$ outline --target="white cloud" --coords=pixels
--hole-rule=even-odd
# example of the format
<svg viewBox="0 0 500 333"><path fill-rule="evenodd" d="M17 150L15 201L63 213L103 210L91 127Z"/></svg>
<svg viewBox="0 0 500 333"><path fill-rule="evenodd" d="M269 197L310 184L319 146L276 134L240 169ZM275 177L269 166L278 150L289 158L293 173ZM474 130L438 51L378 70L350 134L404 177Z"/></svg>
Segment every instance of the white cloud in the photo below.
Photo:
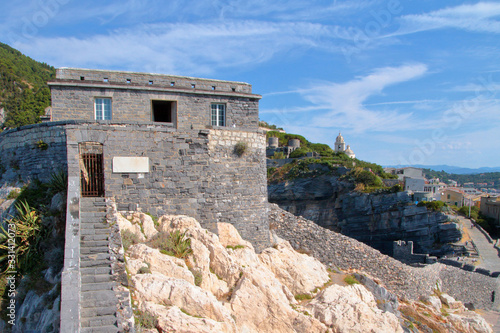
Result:
<svg viewBox="0 0 500 333"><path fill-rule="evenodd" d="M500 33L500 22L494 19L496 17L500 15L500 3L481 2L471 5L462 5L438 10L423 14L406 15L399 18L401 25L399 30L391 35L401 35L434 29L449 28L453 28L476 32Z"/></svg>
<svg viewBox="0 0 500 333"><path fill-rule="evenodd" d="M250 66L267 61L278 54L285 55L286 51L314 48L334 50L340 51L330 39L338 35L335 28L318 24L306 23L274 23L254 21L228 21L213 23L190 23L143 25L132 28L116 30L104 35L97 35L84 38L41 38L26 42L19 42L13 46L33 57L58 66L70 66L153 71L188 74L210 74L222 68L232 68L244 65Z"/></svg>
<svg viewBox="0 0 500 333"><path fill-rule="evenodd" d="M377 69L369 75L342 84L327 82L318 83L310 88L299 91L305 99L314 105L322 107L326 112L312 118L311 122L313 126L325 127L348 128L360 133L368 130L383 131L395 131L404 129L408 127L415 128L413 121L412 113L401 113L395 110L381 111L370 110L363 104L369 96L380 94L386 87L421 77L427 72L427 66L420 64L413 64L396 67L389 67Z"/></svg>

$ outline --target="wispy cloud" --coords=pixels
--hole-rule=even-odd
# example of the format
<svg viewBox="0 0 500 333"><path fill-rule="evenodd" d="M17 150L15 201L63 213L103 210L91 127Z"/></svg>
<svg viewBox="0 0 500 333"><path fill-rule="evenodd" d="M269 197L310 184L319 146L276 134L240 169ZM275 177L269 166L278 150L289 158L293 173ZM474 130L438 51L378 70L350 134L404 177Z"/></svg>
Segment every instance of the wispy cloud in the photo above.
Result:
<svg viewBox="0 0 500 333"><path fill-rule="evenodd" d="M402 35L435 29L452 28L475 32L500 33L500 22L494 18L500 15L500 4L491 2L480 2L472 5L463 5L442 9L427 13L401 16L399 19L401 25L397 32L390 35Z"/></svg>
<svg viewBox="0 0 500 333"><path fill-rule="evenodd" d="M201 75L210 74L222 68L233 68L244 65L250 66L267 61L277 55L286 56L286 51L315 48L335 52L341 52L332 39L343 36L339 28L305 22L291 23L285 22L277 23L254 21L226 21L213 23L154 24L137 26L133 28L115 30L105 35L96 35L83 38L39 38L33 41L18 42L15 47L37 58L58 66L68 66L104 68L115 68Z"/></svg>
<svg viewBox="0 0 500 333"><path fill-rule="evenodd" d="M312 118L311 122L313 126L349 128L359 133L369 130L380 131L394 131L403 129L407 126L414 128L415 124L411 123L412 113L403 113L396 110L377 111L371 110L362 104L371 96L381 94L384 88L423 76L427 71L427 66L423 64L413 64L397 67L388 67L377 69L370 74L345 83L338 83L324 82L318 83L311 87L300 91L304 99L317 106L323 108L326 112Z"/></svg>

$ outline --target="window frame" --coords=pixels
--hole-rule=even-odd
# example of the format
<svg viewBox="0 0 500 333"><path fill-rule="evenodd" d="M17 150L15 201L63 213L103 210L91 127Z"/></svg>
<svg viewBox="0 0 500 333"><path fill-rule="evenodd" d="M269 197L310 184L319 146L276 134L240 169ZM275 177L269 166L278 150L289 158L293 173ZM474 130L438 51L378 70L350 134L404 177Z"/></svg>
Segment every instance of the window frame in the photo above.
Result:
<svg viewBox="0 0 500 333"><path fill-rule="evenodd" d="M95 97L94 100L94 118L96 121L99 120L112 120L112 98L108 97ZM105 107L106 105L105 101L109 101L109 111L107 111ZM100 113L100 117L98 117L98 112L101 112ZM98 105L101 109L98 111Z"/></svg>
<svg viewBox="0 0 500 333"><path fill-rule="evenodd" d="M224 103L211 103L210 119L211 126L224 127L226 126L227 105ZM222 115L221 113L222 110Z"/></svg>

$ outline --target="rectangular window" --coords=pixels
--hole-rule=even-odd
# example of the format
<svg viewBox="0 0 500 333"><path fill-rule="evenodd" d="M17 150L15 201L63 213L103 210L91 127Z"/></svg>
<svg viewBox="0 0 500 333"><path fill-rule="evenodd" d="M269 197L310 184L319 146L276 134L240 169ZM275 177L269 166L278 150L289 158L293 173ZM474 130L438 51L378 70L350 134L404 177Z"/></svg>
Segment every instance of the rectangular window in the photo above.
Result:
<svg viewBox="0 0 500 333"><path fill-rule="evenodd" d="M212 126L225 126L226 121L225 118L226 108L225 104L212 104L211 107L211 122Z"/></svg>
<svg viewBox="0 0 500 333"><path fill-rule="evenodd" d="M158 122L173 123L176 115L177 103L174 101L152 100L152 119L154 122Z"/></svg>
<svg viewBox="0 0 500 333"><path fill-rule="evenodd" d="M95 101L95 119L98 120L111 120L111 98L96 98Z"/></svg>

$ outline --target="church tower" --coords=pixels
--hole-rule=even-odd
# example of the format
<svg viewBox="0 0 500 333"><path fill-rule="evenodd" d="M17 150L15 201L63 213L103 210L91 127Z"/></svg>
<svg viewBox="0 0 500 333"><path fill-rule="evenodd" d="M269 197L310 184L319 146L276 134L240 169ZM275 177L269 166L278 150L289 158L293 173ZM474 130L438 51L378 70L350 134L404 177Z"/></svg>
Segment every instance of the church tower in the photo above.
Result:
<svg viewBox="0 0 500 333"><path fill-rule="evenodd" d="M345 149L345 144L344 139L339 131L339 134L336 139L335 144L335 152L344 152L346 148Z"/></svg>

